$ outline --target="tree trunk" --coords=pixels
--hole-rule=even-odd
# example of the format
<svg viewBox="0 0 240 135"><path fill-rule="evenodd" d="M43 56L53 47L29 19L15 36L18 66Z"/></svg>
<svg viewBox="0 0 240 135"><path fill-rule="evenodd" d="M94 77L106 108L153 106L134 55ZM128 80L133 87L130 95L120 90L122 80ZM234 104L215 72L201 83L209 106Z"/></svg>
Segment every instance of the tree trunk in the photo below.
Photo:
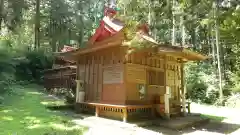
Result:
<svg viewBox="0 0 240 135"><path fill-rule="evenodd" d="M175 5L175 0L173 0L172 3L172 45L175 45L176 43L176 28L175 30L176 23L176 19L175 21L176 17L175 19L175 13L174 9Z"/></svg>
<svg viewBox="0 0 240 135"><path fill-rule="evenodd" d="M212 29L210 25L208 26L208 30L209 36L208 34L209 41L211 45L211 49L212 57L212 59L213 57L212 62L214 66L215 69L216 67L216 46L215 46L212 34Z"/></svg>
<svg viewBox="0 0 240 135"><path fill-rule="evenodd" d="M196 48L197 49L195 50L200 49L200 47L198 43L198 38L197 34L199 31L198 25L196 28L195 26L194 33L194 38L195 36L194 40L194 44Z"/></svg>
<svg viewBox="0 0 240 135"><path fill-rule="evenodd" d="M149 0L148 3L148 24L151 25L151 0Z"/></svg>
<svg viewBox="0 0 240 135"><path fill-rule="evenodd" d="M79 47L83 46L84 34L84 30L83 26L84 28L83 18L81 14L80 19L81 24L80 22L81 26L79 33Z"/></svg>
<svg viewBox="0 0 240 135"><path fill-rule="evenodd" d="M195 28L192 28L190 31L191 39L191 43L193 46L193 50L196 50L196 39L195 32Z"/></svg>
<svg viewBox="0 0 240 135"><path fill-rule="evenodd" d="M73 44L71 42L72 38L71 33L72 33L70 28L69 30L68 28L68 44Z"/></svg>
<svg viewBox="0 0 240 135"><path fill-rule="evenodd" d="M126 2L124 2L123 9L124 18L126 15Z"/></svg>
<svg viewBox="0 0 240 135"><path fill-rule="evenodd" d="M148 24L151 28L152 21L151 14L151 0L149 0L148 3ZM150 36L152 32L151 33L151 29L149 32Z"/></svg>
<svg viewBox="0 0 240 135"><path fill-rule="evenodd" d="M79 36L79 47L83 46L84 34L84 27L83 14L83 6L81 2L79 3L80 5L80 15L79 19L80 23L81 27L80 25Z"/></svg>
<svg viewBox="0 0 240 135"><path fill-rule="evenodd" d="M36 0L36 7L35 12L36 10L35 19L35 49L40 48L40 0Z"/></svg>
<svg viewBox="0 0 240 135"><path fill-rule="evenodd" d="M4 15L3 13L4 9L4 0L0 0L0 32L2 30L2 26Z"/></svg>
<svg viewBox="0 0 240 135"><path fill-rule="evenodd" d="M219 27L218 12L218 3L216 2L214 2L214 9L215 17L214 15L215 19L215 35L216 41L217 57L218 72L219 78L219 98L221 102L223 101L223 97L222 82L222 72L221 65L220 54L221 56L220 52L219 35Z"/></svg>
<svg viewBox="0 0 240 135"><path fill-rule="evenodd" d="M181 15L181 21L180 19L181 23L181 33L182 41L181 45L182 47L186 44L185 41L185 30L184 19L184 15Z"/></svg>
<svg viewBox="0 0 240 135"><path fill-rule="evenodd" d="M220 48L220 59L222 66L221 65L222 69L223 72L221 73L223 74L223 78L221 79L226 80L227 78L227 73L223 71L226 71L227 67L229 64L225 59L225 58L224 54L228 55L226 50L227 48L226 49L223 45L222 47L222 42L219 43L220 45L219 44Z"/></svg>

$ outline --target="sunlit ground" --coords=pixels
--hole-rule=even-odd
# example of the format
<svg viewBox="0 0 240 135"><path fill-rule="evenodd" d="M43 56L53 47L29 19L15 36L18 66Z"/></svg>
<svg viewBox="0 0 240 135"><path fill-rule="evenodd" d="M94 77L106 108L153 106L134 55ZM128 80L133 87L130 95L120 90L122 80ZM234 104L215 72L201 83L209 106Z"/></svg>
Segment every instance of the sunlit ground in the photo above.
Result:
<svg viewBox="0 0 240 135"><path fill-rule="evenodd" d="M198 128L194 131L185 134L188 135L203 135L201 134L208 135L221 135L225 134L236 135L240 135L240 116L239 118L240 112L240 108L234 108L220 107L204 105L194 104L194 102L191 106L191 108L192 112L197 113L201 113L203 117L207 117L210 118L211 122L210 120L209 124L203 125L203 126Z"/></svg>
<svg viewBox="0 0 240 135"><path fill-rule="evenodd" d="M89 135L96 135L100 134L109 135L115 134L113 135L223 135L227 134L232 135L240 135L240 117L238 117L237 113L233 112L235 114L225 114L220 115L218 111L222 111L228 109L226 108L221 108L224 110L216 110L216 108L212 107L204 107L194 106L197 107L196 113L204 113L200 116L211 119L209 123L204 123L197 126L193 126L193 125L188 128L179 131L170 129L164 128L160 126L137 127L136 127L130 124L126 124L119 122L121 121L117 121L106 119L93 117L89 117L82 120L75 120L74 122L79 124L80 125L86 125L90 128L88 132ZM232 110L228 112L226 110L225 113L232 113ZM206 110L208 111L203 111ZM211 112L213 113L208 113Z"/></svg>
<svg viewBox="0 0 240 135"><path fill-rule="evenodd" d="M240 121L239 112L235 110L223 109L225 108L220 109L212 107L202 106L203 105L192 106L193 112L199 113L203 113L202 117L207 117L211 119L211 123L197 127L193 126L187 129L180 131L172 130L164 128L158 126L152 127L135 127L130 124L124 124L118 121L110 120L105 120L97 118L92 117L88 117L81 121L81 119L77 118L74 120L69 115L69 117L60 112L55 112L47 109L45 105L62 105L65 103L61 100L57 100L44 94L37 91L36 89L41 89L36 86L28 86L26 87L15 87L16 93L10 94L5 97L4 103L0 105L0 135L68 135L79 135L83 134L83 132L93 135L135 135L162 135L160 134L169 135L222 135L226 134L235 135L240 135ZM86 132L88 130L82 127L90 127L90 129Z"/></svg>
<svg viewBox="0 0 240 135"><path fill-rule="evenodd" d="M18 135L81 135L86 128L76 125L71 122L71 118L66 116L59 112L54 112L47 109L45 105L54 104L62 104L62 102L58 101L57 102L49 101L43 96L45 95L36 91L37 87L33 88L32 86L23 88L19 86L15 88L16 93L10 94L5 97L4 103L0 105L0 135L13 135L11 134Z"/></svg>

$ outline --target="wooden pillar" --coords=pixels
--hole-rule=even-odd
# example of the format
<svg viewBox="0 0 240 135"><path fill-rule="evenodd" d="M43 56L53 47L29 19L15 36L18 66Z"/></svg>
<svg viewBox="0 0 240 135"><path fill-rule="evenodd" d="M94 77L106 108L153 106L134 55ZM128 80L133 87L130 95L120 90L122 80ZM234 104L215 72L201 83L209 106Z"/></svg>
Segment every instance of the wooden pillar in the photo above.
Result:
<svg viewBox="0 0 240 135"><path fill-rule="evenodd" d="M185 99L186 89L185 81L184 70L184 64L182 60L181 61L181 95L182 101L181 103L182 105L183 114L185 117L186 113L186 97Z"/></svg>
<svg viewBox="0 0 240 135"><path fill-rule="evenodd" d="M76 103L80 102L79 101L79 97L80 85L79 80L75 80L76 82Z"/></svg>
<svg viewBox="0 0 240 135"><path fill-rule="evenodd" d="M84 81L82 80L76 80L76 86L77 84L76 89L76 103L84 102L85 97L85 93L83 87L83 85Z"/></svg>
<svg viewBox="0 0 240 135"><path fill-rule="evenodd" d="M99 117L99 106L96 106L95 115L97 117Z"/></svg>
<svg viewBox="0 0 240 135"><path fill-rule="evenodd" d="M151 114L154 119L155 116L155 106L153 105L151 109Z"/></svg>
<svg viewBox="0 0 240 135"><path fill-rule="evenodd" d="M98 79L99 79L98 83L99 87L98 100L100 102L102 102L102 97L103 83L103 69L104 59L102 55L100 58L99 70L99 74Z"/></svg>
<svg viewBox="0 0 240 135"><path fill-rule="evenodd" d="M165 110L165 114L166 118L168 118L169 120L170 116L170 106L169 99L171 96L171 92L170 87L167 86L166 89L166 94L164 95L164 99L165 103L164 101L165 105L165 109L163 110Z"/></svg>
<svg viewBox="0 0 240 135"><path fill-rule="evenodd" d="M166 94L167 79L167 58L165 54L164 58L164 62L163 66L164 70L164 90Z"/></svg>
<svg viewBox="0 0 240 135"><path fill-rule="evenodd" d="M169 99L169 93L167 87L167 81L168 77L167 70L167 57L165 54L164 59L164 88L165 92L164 97L164 112L167 119L170 119L170 109L169 106L170 108Z"/></svg>
<svg viewBox="0 0 240 135"><path fill-rule="evenodd" d="M75 79L76 83L76 103L78 103L79 95L80 87L80 83L78 82L79 78L79 72L80 74L79 70L80 66L79 59L76 64L77 65L76 74L76 81Z"/></svg>
<svg viewBox="0 0 240 135"><path fill-rule="evenodd" d="M127 108L123 108L123 122L127 122Z"/></svg>
<svg viewBox="0 0 240 135"><path fill-rule="evenodd" d="M188 114L192 113L191 112L190 106L190 102L187 102L188 105L187 109L188 107Z"/></svg>

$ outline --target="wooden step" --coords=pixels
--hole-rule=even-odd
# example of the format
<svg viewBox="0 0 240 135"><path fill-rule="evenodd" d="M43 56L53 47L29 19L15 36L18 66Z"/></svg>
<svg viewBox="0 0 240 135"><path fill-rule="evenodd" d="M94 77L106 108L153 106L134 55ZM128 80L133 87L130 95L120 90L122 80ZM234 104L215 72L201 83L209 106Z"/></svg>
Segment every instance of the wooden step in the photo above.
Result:
<svg viewBox="0 0 240 135"><path fill-rule="evenodd" d="M170 116L172 117L176 117L181 115L181 106L176 106L178 107L171 107L170 110Z"/></svg>
<svg viewBox="0 0 240 135"><path fill-rule="evenodd" d="M177 117L181 116L181 112L172 112L171 114L170 112L170 117Z"/></svg>
<svg viewBox="0 0 240 135"><path fill-rule="evenodd" d="M181 112L181 107L172 107L171 109L170 107L170 112Z"/></svg>

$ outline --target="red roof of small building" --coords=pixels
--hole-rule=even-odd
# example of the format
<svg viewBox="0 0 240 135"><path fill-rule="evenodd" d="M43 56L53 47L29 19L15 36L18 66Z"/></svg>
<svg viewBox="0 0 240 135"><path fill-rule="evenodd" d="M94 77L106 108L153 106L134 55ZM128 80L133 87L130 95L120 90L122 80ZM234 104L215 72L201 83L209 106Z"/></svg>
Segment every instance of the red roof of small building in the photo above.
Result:
<svg viewBox="0 0 240 135"><path fill-rule="evenodd" d="M61 51L62 52L66 52L76 50L77 48L70 46L64 45L64 46Z"/></svg>
<svg viewBox="0 0 240 135"><path fill-rule="evenodd" d="M56 58L62 60L66 62L72 63L76 63L75 62L65 58L65 57L60 54L62 54L73 51L78 49L78 48L66 45L64 45L64 47L59 51L61 52L55 52L56 56L57 54Z"/></svg>

